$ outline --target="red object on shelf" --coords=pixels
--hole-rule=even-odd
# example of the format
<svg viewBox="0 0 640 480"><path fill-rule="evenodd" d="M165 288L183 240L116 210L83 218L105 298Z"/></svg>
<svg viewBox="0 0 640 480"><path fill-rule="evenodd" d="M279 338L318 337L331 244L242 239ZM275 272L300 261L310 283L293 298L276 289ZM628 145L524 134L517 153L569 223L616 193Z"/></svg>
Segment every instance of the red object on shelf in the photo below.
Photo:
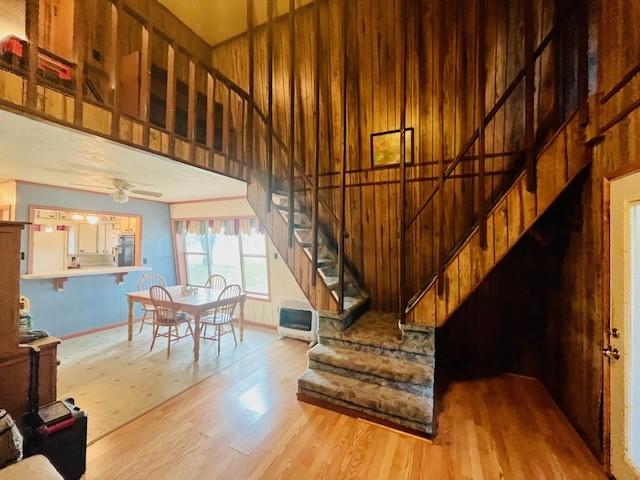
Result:
<svg viewBox="0 0 640 480"><path fill-rule="evenodd" d="M61 81L72 81L73 65L54 55L40 48L38 50L38 68L45 73L50 73ZM0 55L11 55L23 60L24 48L27 42L15 36L11 35L0 40Z"/></svg>

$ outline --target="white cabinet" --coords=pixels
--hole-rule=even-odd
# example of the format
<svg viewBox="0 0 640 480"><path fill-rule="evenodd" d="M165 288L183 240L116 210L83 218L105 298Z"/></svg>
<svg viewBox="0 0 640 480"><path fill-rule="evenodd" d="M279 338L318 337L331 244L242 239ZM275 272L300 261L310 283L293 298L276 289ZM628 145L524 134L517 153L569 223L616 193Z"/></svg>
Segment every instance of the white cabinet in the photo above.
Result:
<svg viewBox="0 0 640 480"><path fill-rule="evenodd" d="M73 224L68 227L68 255L78 255L78 224Z"/></svg>
<svg viewBox="0 0 640 480"><path fill-rule="evenodd" d="M98 253L103 254L112 254L112 250L117 246L117 237L114 232L114 228L113 224L108 223L104 224L99 224L98 227L97 234L98 238L97 243L97 247Z"/></svg>
<svg viewBox="0 0 640 480"><path fill-rule="evenodd" d="M78 224L78 253L82 253L86 254L93 253L98 253L98 224Z"/></svg>

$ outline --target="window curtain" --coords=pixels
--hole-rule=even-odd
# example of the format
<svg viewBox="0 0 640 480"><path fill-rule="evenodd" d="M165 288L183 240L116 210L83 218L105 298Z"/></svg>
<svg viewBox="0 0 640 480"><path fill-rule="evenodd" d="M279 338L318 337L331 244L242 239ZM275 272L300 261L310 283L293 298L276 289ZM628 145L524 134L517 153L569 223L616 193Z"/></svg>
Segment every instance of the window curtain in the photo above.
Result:
<svg viewBox="0 0 640 480"><path fill-rule="evenodd" d="M219 220L215 219L205 220L198 220L176 221L176 232L179 236L188 233L206 236L209 232L215 235L238 235L241 233L247 235L254 233L264 233L264 229L257 218L244 218L240 219L231 219Z"/></svg>

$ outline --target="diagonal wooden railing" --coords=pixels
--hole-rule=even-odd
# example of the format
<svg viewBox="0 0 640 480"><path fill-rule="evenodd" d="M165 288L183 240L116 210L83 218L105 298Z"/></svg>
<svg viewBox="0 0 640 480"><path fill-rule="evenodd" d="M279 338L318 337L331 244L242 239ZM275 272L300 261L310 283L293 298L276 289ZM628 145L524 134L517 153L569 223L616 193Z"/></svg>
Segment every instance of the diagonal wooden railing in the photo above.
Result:
<svg viewBox="0 0 640 480"><path fill-rule="evenodd" d="M588 122L588 30L587 5L579 0L570 5L565 11L557 13L555 23L535 49L532 3L525 1L524 18L524 50L525 66L520 69L489 111L485 112L486 74L484 64L484 48L485 35L484 0L479 0L476 15L476 60L477 78L476 101L479 106L477 126L453 160L445 167L444 141L440 159L440 175L436 185L411 215L405 213L405 186L401 185L401 196L402 213L400 217L399 298L401 321L433 279L438 278L438 294L442 295L444 286L442 273L447 260L475 226L479 227L481 248L487 248L487 216L491 203L499 199L502 193L511 185L507 181L500 190L492 192L490 196L485 191L486 129L510 100L514 99L519 88L524 81L524 167L527 173L527 188L531 191L536 190L536 130L537 126L534 113L536 64L554 41L562 34L572 18L577 26L578 47L576 84L577 100L582 126ZM456 177L455 171L475 148L478 152L476 156L477 169L472 177L476 180L476 209L472 221L458 234L448 252L445 246L445 212L447 201L445 186ZM423 286L417 291L407 292L406 286L407 234L428 208L437 210L438 228L436 251L437 265L423 280ZM444 126L443 101L441 97L440 108L440 127ZM401 182L405 183L405 163L401 162ZM443 55L440 55L440 75L444 75ZM444 44L445 30L441 24L440 33ZM557 118L557 125L561 124L564 118ZM406 70L402 75L406 82Z"/></svg>

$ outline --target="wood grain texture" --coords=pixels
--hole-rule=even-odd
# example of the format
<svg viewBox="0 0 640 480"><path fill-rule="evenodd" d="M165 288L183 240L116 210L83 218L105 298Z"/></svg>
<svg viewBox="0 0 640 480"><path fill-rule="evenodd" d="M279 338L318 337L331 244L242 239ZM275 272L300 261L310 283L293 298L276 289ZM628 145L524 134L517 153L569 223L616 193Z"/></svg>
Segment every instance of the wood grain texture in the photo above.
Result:
<svg viewBox="0 0 640 480"><path fill-rule="evenodd" d="M309 478L486 479L573 478L596 479L605 478L597 463L560 413L543 387L535 380L507 375L443 377L439 436L432 442L297 401L295 396L296 378L306 367L306 343L283 339L257 354L242 360L89 447L87 479L136 478Z"/></svg>
<svg viewBox="0 0 640 480"><path fill-rule="evenodd" d="M369 1L351 1L348 28L347 108L348 112L346 218L347 241L345 247L347 262L371 294L373 308L394 311L398 309L398 267L400 208L399 168L372 169L370 133L398 129L402 102L401 56L403 37L400 10L403 2ZM414 130L413 165L407 167L406 216L413 215L437 183L439 159L446 168L474 130L476 67L474 61L476 0L449 1L441 10L434 1L423 0L409 4L406 125ZM316 83L313 9L300 9L296 17L296 109L293 120L290 116L288 26L284 19L274 22L274 66L273 89L274 130L287 142L292 120L298 133L293 153L307 176L315 174L315 145L311 134L315 113L321 117L319 168L321 198L335 212L339 212L341 196L340 181L342 137L341 88L343 77L340 15L341 2L335 0L320 2L320 35L326 50L319 81L322 85L320 106L316 104L312 86ZM483 62L487 71L486 102L490 109L520 67L509 63L522 57L516 48L522 41L522 12L520 8L503 2L490 2ZM517 92L513 100L487 129L486 198L493 196L512 175L521 134ZM446 183L445 250L449 250L474 220L473 191L478 168L476 155L471 152L454 172L454 179ZM414 295L436 267L437 228L431 205L406 234L407 294ZM246 38L240 37L213 49L213 65L246 89L249 84ZM267 106L268 88L266 27L255 28L255 100L263 112ZM338 239L338 224L321 207L319 217L330 238ZM282 176L286 173L286 155L274 153L274 174ZM256 152L260 168L265 169L266 140L259 137ZM552 3L546 0L536 3L540 18L547 18L553 10ZM311 206L313 191L299 184L299 195ZM437 106L440 98L445 100L441 115ZM540 39L548 25L541 25L538 32ZM442 54L442 73L437 59Z"/></svg>

